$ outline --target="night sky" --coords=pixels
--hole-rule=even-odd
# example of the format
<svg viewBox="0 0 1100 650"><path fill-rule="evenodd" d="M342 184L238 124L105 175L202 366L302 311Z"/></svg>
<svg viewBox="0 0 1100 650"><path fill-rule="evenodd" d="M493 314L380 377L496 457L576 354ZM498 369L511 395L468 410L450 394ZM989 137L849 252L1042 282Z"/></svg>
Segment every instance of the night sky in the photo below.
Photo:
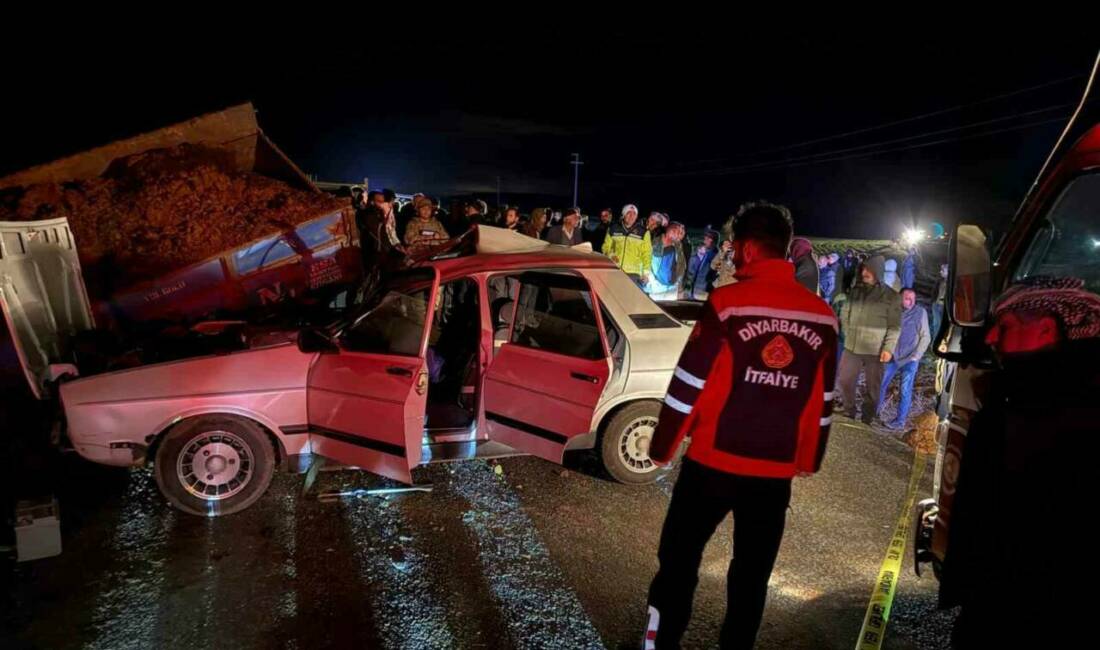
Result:
<svg viewBox="0 0 1100 650"><path fill-rule="evenodd" d="M692 226L721 223L742 201L764 197L790 206L802 234L864 238L893 237L908 223L951 222L961 218L995 224L1011 216L1080 95L1097 48L1086 41L1044 43L1008 36L826 34L826 30L745 36L730 28L671 29L524 27L417 31L416 36L384 39L363 28L337 25L312 36L224 31L199 38L191 34L59 43L63 56L92 59L88 67L74 68L20 49L6 83L21 100L4 105L0 174L243 101L255 103L262 128L302 169L325 180L371 179L371 186L444 195L476 193L494 203L499 176L505 200L527 210L543 202L564 207L572 194L571 152L582 155L580 202L586 213L632 201L645 213L656 208Z"/></svg>

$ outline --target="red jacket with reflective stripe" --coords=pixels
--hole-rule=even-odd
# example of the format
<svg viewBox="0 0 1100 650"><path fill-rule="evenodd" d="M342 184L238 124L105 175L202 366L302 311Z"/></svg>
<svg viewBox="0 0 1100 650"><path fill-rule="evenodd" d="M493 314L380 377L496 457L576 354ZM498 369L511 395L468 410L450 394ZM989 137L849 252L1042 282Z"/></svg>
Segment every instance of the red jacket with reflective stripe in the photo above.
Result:
<svg viewBox="0 0 1100 650"><path fill-rule="evenodd" d="M758 261L738 273L738 282L713 291L683 351L669 387L650 449L651 459L662 464L670 462L685 435L692 436L687 457L714 469L739 475L784 478L819 470L827 442L832 413L832 398L837 360L837 320L830 306L796 281L792 264L779 259Z"/></svg>

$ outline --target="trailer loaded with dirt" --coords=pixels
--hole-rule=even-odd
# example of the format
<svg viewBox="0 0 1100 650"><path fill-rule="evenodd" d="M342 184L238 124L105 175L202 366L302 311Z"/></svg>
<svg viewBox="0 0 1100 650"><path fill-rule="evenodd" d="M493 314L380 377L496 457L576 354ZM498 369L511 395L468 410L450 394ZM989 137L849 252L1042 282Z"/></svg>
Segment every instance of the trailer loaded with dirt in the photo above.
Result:
<svg viewBox="0 0 1100 650"><path fill-rule="evenodd" d="M81 373L218 349L218 338L189 329L201 321L293 313L300 319L311 307L328 305L330 296L358 282L362 274L349 202L321 192L258 128L251 105L244 104L0 178L0 285L5 321L5 345L38 369L83 353ZM35 391L50 378L35 377Z"/></svg>

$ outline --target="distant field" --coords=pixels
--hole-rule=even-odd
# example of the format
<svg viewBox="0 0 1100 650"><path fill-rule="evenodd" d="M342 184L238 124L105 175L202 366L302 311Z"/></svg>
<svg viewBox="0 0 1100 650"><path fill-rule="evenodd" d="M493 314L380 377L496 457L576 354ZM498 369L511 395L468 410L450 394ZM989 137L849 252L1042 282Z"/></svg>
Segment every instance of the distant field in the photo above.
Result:
<svg viewBox="0 0 1100 650"><path fill-rule="evenodd" d="M888 248L890 256L904 257L904 251L889 240L836 239L809 237L814 247L815 254L825 254L835 252L842 254L850 248L863 253L877 252L884 254ZM702 241L703 229L689 229L689 238L694 244Z"/></svg>
<svg viewBox="0 0 1100 650"><path fill-rule="evenodd" d="M863 253L877 252L903 256L905 251L889 240L830 239L810 237L816 254L831 253L836 252L842 254L850 248Z"/></svg>

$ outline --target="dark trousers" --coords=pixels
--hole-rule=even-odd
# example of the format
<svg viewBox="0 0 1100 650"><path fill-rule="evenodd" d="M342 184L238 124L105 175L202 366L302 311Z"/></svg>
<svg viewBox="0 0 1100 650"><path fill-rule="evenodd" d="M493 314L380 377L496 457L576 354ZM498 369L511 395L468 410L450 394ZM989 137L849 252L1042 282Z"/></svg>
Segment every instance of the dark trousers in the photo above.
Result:
<svg viewBox="0 0 1100 650"><path fill-rule="evenodd" d="M859 355L844 349L841 359L836 383L840 390L843 401L844 412L850 416L854 416L856 407L856 394L858 377L861 369L865 371L866 377L863 405L863 418L869 422L877 413L882 386L884 369L878 355Z"/></svg>
<svg viewBox="0 0 1100 650"><path fill-rule="evenodd" d="M720 639L721 648L752 648L763 614L769 580L782 538L791 491L791 481L733 475L711 469L685 458L664 523L658 554L659 570L650 587L648 602L660 616L656 639L657 649L678 648L691 615L693 597L698 581L698 571L705 546L722 520L732 511L734 517L733 554L727 574L727 609Z"/></svg>

